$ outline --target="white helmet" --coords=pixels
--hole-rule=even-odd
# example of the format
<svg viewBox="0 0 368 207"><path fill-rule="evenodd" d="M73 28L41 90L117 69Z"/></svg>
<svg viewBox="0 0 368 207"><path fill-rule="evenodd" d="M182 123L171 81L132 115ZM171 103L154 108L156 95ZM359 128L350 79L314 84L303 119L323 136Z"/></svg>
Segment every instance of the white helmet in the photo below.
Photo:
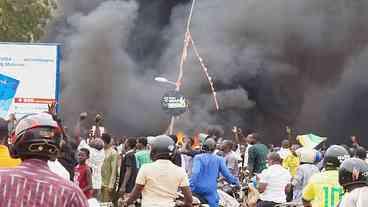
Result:
<svg viewBox="0 0 368 207"><path fill-rule="evenodd" d="M298 148L300 149L296 150L296 154L297 154L299 158L301 163L309 163L311 164L315 162L317 154L317 150L313 149L311 149L303 147L304 148Z"/></svg>

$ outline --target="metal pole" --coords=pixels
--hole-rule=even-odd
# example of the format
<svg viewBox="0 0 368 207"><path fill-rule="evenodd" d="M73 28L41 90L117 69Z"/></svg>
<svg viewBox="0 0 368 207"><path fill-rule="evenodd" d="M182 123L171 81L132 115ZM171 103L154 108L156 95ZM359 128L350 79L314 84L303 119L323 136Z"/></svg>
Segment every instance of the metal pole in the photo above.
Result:
<svg viewBox="0 0 368 207"><path fill-rule="evenodd" d="M173 116L172 115L169 127L169 135L172 135L173 133L174 125L175 121L175 117Z"/></svg>

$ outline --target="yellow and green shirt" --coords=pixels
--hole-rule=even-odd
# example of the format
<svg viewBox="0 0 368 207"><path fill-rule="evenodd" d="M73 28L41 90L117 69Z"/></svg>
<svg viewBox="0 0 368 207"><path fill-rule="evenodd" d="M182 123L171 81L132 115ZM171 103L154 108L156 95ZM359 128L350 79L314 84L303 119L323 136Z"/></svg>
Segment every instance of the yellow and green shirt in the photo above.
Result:
<svg viewBox="0 0 368 207"><path fill-rule="evenodd" d="M297 169L300 164L300 160L299 160L298 156L292 155L294 154L290 154L283 160L283 164L282 162L284 168L288 169L292 177L294 177L296 175Z"/></svg>
<svg viewBox="0 0 368 207"><path fill-rule="evenodd" d="M319 173L313 175L310 179L307 185L303 191L303 200L311 201L312 207L336 207L340 200L343 194L343 188L339 185L338 178L338 170L332 170L330 171L326 171Z"/></svg>
<svg viewBox="0 0 368 207"><path fill-rule="evenodd" d="M114 187L117 175L117 170L118 162L117 164L118 157L118 153L112 148L108 148L110 149L105 149L105 157L104 161L102 165L101 171L102 187L106 187L112 189Z"/></svg>

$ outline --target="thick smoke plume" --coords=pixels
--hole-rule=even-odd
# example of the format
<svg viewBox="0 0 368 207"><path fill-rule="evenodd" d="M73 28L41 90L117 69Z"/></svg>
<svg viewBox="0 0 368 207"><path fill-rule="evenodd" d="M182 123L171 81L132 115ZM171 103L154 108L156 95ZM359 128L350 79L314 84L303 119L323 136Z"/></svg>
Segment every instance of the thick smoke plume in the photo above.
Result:
<svg viewBox="0 0 368 207"><path fill-rule="evenodd" d="M66 33L68 35L59 37L65 41L63 67L63 76L64 84L62 101L63 113L70 124L77 120L79 112L86 111L93 115L100 111L104 114L106 126L109 130L132 133L146 128L160 130L159 120L163 120L159 107L159 101L155 95L161 91L155 92L151 79L146 80L146 77L153 77L149 70L138 73L139 65L131 57L127 51L130 35L134 28L134 24L138 15L138 6L136 2L114 1L105 1L95 5L98 6L89 12L77 12L69 16L65 16L67 24Z"/></svg>
<svg viewBox="0 0 368 207"><path fill-rule="evenodd" d="M313 132L329 137L332 141L354 134L361 136L368 135L363 125L367 120L364 98L368 86L364 82L366 55L368 39L368 2L363 0L283 0L279 1L257 0L202 0L197 2L191 27L193 38L210 71L219 92L220 111L215 111L208 85L196 58L190 52L185 67L183 91L190 99L191 103L190 111L177 123L181 129L192 131L196 128L210 128L214 126L223 126L225 130L234 125L263 132L267 141L284 139L286 126L291 126L297 134ZM63 66L64 75L63 100L63 115L74 120L78 112L86 110L92 112L102 111L106 117L106 124L117 133L137 134L161 133L167 127L168 117L161 112L159 104L160 97L170 86L159 84L152 81L154 76L161 75L173 80L177 77L179 57L183 44L185 24L189 9L188 1L143 0L129 1L78 0L62 2L63 13L50 30L49 39L65 43Z"/></svg>

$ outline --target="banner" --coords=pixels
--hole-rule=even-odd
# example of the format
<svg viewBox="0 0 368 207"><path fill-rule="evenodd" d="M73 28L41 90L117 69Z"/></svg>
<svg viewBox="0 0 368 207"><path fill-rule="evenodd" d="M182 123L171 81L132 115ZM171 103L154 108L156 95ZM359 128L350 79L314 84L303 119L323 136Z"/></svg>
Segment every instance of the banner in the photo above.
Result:
<svg viewBox="0 0 368 207"><path fill-rule="evenodd" d="M19 84L19 80L0 74L0 116L2 117L6 117L8 114L9 109L12 103L17 90Z"/></svg>
<svg viewBox="0 0 368 207"><path fill-rule="evenodd" d="M312 134L307 134L305 135L300 135L296 138L299 143L304 147L312 149L319 145L321 143L327 140L327 138L326 137L322 137Z"/></svg>
<svg viewBox="0 0 368 207"><path fill-rule="evenodd" d="M0 98L1 103L0 112L0 117L7 118L10 113L14 113L18 118L26 114L40 112L48 110L48 104L59 102L60 96L60 47L56 44L45 44L11 43L0 43L0 75L0 82L7 77L7 84L1 85L0 93L4 93Z"/></svg>

